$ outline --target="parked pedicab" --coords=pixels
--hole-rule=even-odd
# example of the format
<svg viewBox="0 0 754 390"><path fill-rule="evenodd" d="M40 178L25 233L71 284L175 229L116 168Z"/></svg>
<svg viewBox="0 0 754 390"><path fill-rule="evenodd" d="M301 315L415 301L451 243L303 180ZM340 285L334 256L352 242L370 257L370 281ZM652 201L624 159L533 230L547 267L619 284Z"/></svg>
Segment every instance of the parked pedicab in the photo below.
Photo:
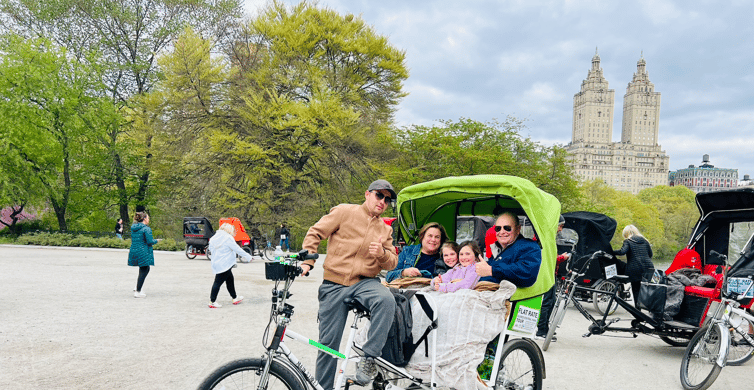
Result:
<svg viewBox="0 0 754 390"><path fill-rule="evenodd" d="M604 292L591 288L581 287L567 288L562 293L565 304L555 308L551 316L551 331L562 321L564 312L570 301L591 323L585 336L602 334L606 332L627 332L635 337L639 334L655 335L672 346L686 346L694 335L704 324L711 309L716 309L720 303L725 265L720 254L738 259L754 231L754 189L742 189L696 194L696 202L701 216L693 229L687 246L677 254L666 273L692 268L698 270L700 275L709 275L698 280L711 280L711 285L690 285L683 287L682 300L671 316L666 310L666 298L672 295L667 292L676 288L663 283L651 280L643 282L640 300L646 311L642 312L627 302L616 291L611 294L607 306L616 304L625 309L633 318L628 327L613 326L622 319L616 318L608 319L606 315L596 318L589 313L573 298L573 291L580 289L590 292ZM573 286L575 281L585 271L572 266L569 270L568 285ZM611 257L607 252L597 251L591 258L593 262L596 258ZM744 321L743 326L748 334L754 333L754 324ZM626 276L619 275L614 278L619 284L627 281ZM748 302L743 308L750 308L752 302ZM549 334L545 341L548 345ZM653 291L653 294L644 294Z"/></svg>
<svg viewBox="0 0 754 390"><path fill-rule="evenodd" d="M609 281L614 275L623 275L625 271L625 263L613 257L603 256L597 257L595 261L589 261L592 254L598 251L612 253L610 242L615 232L617 225L615 219L600 213L584 211L576 211L562 214L565 220L564 230L569 229L574 231L578 238L571 254L570 267L574 269L583 269L583 275L575 279L576 286L589 287L606 293L590 292L580 289L575 290L574 297L586 302L591 301L597 311L601 316L607 309L611 315L615 310L616 304L608 309L605 303L609 293L618 287L621 298L628 300L630 295L630 288L626 285ZM559 284L567 279L566 263L562 263L558 267L557 273ZM559 248L559 253L563 252Z"/></svg>
<svg viewBox="0 0 754 390"><path fill-rule="evenodd" d="M195 259L197 255L203 255L210 259L209 244L209 240L214 234L214 230L209 220L204 217L185 217L183 221L183 234L186 244L185 253L188 259Z"/></svg>

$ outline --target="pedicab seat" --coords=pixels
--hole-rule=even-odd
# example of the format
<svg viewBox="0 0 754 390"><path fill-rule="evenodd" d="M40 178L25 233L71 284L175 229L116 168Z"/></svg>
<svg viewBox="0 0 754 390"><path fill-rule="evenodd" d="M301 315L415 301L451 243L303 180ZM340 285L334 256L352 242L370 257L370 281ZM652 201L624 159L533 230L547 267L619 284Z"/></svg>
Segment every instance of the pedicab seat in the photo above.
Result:
<svg viewBox="0 0 754 390"><path fill-rule="evenodd" d="M696 286L686 286L684 290L684 295L690 295L699 297L710 298L714 298L719 296L719 291L715 288Z"/></svg>

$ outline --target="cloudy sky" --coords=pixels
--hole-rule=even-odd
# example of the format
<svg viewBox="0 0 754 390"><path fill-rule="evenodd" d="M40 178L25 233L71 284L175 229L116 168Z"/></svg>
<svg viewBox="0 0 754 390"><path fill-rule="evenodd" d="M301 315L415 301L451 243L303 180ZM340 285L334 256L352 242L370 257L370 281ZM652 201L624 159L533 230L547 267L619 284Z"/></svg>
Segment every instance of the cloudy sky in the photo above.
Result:
<svg viewBox="0 0 754 390"><path fill-rule="evenodd" d="M615 94L613 141L620 141L623 96L643 53L650 80L661 95L659 143L669 156L671 171L700 163L704 154L709 154L711 163L717 167L738 169L740 179L745 174L754 175L754 2L747 0L573 0L423 1L401 0L321 0L319 4L345 14L359 15L398 48L406 51L410 76L403 88L410 94L400 104L396 117L399 125L431 125L442 119L457 120L462 117L485 121L510 115L525 120L526 135L544 144L566 144L571 140L573 99L591 66L591 59L598 48L604 74ZM266 0L246 0L246 11L253 16ZM283 0L291 5L299 1Z"/></svg>

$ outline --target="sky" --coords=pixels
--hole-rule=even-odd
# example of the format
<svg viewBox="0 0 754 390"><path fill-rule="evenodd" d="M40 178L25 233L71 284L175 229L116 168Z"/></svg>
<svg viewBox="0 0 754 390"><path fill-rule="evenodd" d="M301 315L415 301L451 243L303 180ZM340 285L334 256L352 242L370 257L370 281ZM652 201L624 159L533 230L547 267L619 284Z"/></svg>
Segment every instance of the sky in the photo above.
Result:
<svg viewBox="0 0 754 390"><path fill-rule="evenodd" d="M738 169L739 180L747 173L754 179L754 2L747 0L674 1L670 0L499 0L495 1L319 0L319 6L360 17L397 48L405 51L410 75L403 87L409 95L400 102L395 118L399 126L438 124L439 120L471 119L484 122L511 116L524 120L524 135L545 145L564 145L571 141L574 97L591 67L591 59L598 50L604 75L615 94L613 141L620 141L623 97L636 69L637 62L643 55L650 80L661 95L659 143L670 157L670 171L701 164L703 155L707 154L715 167ZM245 0L245 10L252 17L267 0ZM299 1L283 0L289 5Z"/></svg>

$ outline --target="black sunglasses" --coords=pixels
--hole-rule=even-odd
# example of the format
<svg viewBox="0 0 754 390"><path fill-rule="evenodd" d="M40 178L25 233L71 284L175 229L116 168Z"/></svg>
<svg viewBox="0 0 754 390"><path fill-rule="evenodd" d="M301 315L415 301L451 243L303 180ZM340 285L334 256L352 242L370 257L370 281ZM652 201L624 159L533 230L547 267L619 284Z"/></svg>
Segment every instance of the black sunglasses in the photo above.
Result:
<svg viewBox="0 0 754 390"><path fill-rule="evenodd" d="M375 195L378 201L379 200L383 200L384 198L385 203L391 203L393 199L389 196L387 196L380 192L376 191L372 191Z"/></svg>
<svg viewBox="0 0 754 390"><path fill-rule="evenodd" d="M512 226L506 225L502 226L496 225L494 227L495 232L500 232L502 228L503 229L508 232L511 232L513 228Z"/></svg>

